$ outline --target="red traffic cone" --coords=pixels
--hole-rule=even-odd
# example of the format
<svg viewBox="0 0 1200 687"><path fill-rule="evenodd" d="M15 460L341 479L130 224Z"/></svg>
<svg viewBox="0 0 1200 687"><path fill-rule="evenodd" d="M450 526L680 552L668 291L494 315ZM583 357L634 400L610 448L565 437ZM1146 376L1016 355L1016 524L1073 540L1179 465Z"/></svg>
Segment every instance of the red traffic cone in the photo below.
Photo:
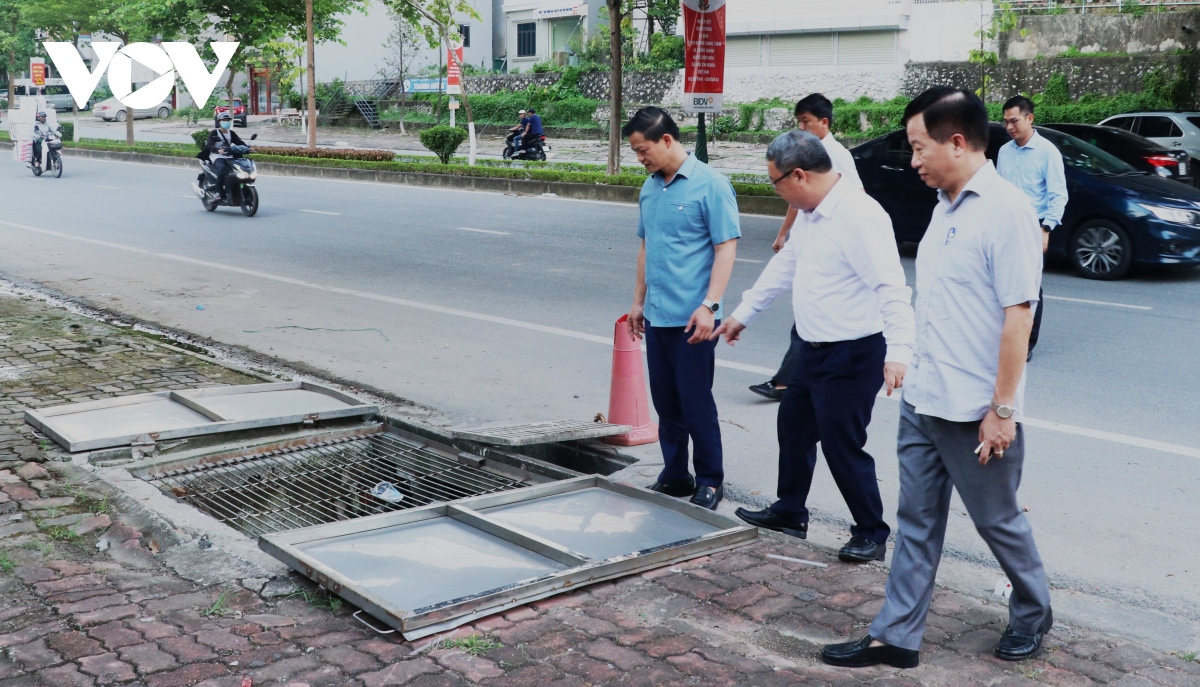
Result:
<svg viewBox="0 0 1200 687"><path fill-rule="evenodd" d="M638 341L630 334L626 324L628 317L627 313L616 321L614 331L614 346L608 422L613 424L628 425L634 427L629 433L608 437L603 440L613 445L630 446L652 443L658 441L658 428L656 423L651 422L641 351Z"/></svg>

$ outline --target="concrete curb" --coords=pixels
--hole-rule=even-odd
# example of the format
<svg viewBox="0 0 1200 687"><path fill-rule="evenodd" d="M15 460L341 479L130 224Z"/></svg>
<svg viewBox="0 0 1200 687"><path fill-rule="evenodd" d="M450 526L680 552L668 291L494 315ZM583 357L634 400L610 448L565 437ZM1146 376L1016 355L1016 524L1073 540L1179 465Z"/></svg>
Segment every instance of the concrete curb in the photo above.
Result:
<svg viewBox="0 0 1200 687"><path fill-rule="evenodd" d="M480 177L388 171L382 170L335 168L260 162L257 169L262 173L271 175L389 183L413 186L539 196L550 194L565 198L636 204L641 189L625 186ZM65 157L79 157L184 167L194 167L194 158L129 152L63 148ZM776 216L786 215L787 204L779 197L751 196L738 196L739 211L743 213ZM12 142L0 142L0 149L11 149Z"/></svg>

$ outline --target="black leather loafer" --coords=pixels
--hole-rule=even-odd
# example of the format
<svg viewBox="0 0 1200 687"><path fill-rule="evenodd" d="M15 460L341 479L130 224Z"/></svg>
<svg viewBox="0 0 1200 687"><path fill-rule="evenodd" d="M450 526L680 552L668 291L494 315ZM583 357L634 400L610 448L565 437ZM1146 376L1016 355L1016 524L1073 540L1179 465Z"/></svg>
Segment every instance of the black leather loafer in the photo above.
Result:
<svg viewBox="0 0 1200 687"><path fill-rule="evenodd" d="M736 516L749 524L762 528L779 532L802 539L807 539L808 523L795 523L782 517L775 513L769 508L757 511L751 511L739 507L735 512Z"/></svg>
<svg viewBox="0 0 1200 687"><path fill-rule="evenodd" d="M886 554L886 544L879 544L859 536L852 536L849 542L840 549L838 555L839 559L845 562L860 563L878 561L883 561Z"/></svg>
<svg viewBox="0 0 1200 687"><path fill-rule="evenodd" d="M761 384L750 386L749 390L767 399L774 401L779 401L783 398L784 389L776 388L773 382L769 381Z"/></svg>
<svg viewBox="0 0 1200 687"><path fill-rule="evenodd" d="M696 487L695 492L690 500L690 503L715 511L723 496L723 484L716 487L704 486Z"/></svg>
<svg viewBox="0 0 1200 687"><path fill-rule="evenodd" d="M897 668L916 668L919 664L919 651L904 649L887 645L871 648L872 637L868 635L855 642L827 645L822 649L821 656L824 663L835 666L848 667L864 667L882 664Z"/></svg>
<svg viewBox="0 0 1200 687"><path fill-rule="evenodd" d="M1031 634L1017 633L1007 626L994 652L995 657L1008 661L1020 661L1028 659L1037 653L1041 648L1044 637L1053 627L1053 614L1051 609L1037 634Z"/></svg>
<svg viewBox="0 0 1200 687"><path fill-rule="evenodd" d="M693 476L689 475L687 482L676 484L664 484L660 481L658 481L648 487L651 491L662 493L672 497L681 498L692 496L695 491L695 484Z"/></svg>

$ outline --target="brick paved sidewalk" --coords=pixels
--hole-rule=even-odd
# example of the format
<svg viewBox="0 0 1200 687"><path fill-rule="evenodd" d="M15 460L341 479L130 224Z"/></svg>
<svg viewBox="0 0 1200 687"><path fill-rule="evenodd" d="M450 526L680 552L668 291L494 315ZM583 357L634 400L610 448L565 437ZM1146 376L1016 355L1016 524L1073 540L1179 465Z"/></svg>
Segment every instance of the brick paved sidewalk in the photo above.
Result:
<svg viewBox="0 0 1200 687"><path fill-rule="evenodd" d="M484 686L572 687L586 685L724 686L825 685L1118 685L1132 687L1200 685L1200 664L1065 625L1055 630L1041 659L1013 666L989 656L1007 615L1002 604L945 591L936 594L921 667L913 670L833 670L818 664L819 644L861 634L880 604L885 572L880 566L852 567L795 541L770 535L747 547L574 592L488 618L444 636L409 643L370 633L349 616L353 609L298 580L295 593L265 597L232 581L201 587L175 574L162 561L154 535L140 532L84 470L65 462L44 462L46 448L23 423L20 409L150 390L257 381L236 372L161 347L151 339L31 302L0 298L0 687L123 685L154 687L240 687L245 684L299 687ZM772 554L824 562L821 568L775 559Z"/></svg>

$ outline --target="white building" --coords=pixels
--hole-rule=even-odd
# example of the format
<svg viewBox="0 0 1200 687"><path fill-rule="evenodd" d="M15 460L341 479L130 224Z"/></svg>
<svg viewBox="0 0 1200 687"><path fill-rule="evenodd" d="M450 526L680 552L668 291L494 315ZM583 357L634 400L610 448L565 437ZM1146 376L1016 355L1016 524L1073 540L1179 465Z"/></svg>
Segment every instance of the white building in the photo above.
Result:
<svg viewBox="0 0 1200 687"><path fill-rule="evenodd" d="M502 61L508 72L528 72L533 65L545 61L552 61L564 66L569 63L568 45L578 40L581 45L603 28L606 32L607 22L601 23L600 11L605 5L604 0L496 0L499 6L497 34L503 36L503 43L495 47L498 65Z"/></svg>
<svg viewBox="0 0 1200 687"><path fill-rule="evenodd" d="M796 99L817 90L832 98L855 99L862 95L886 99L898 94L906 63L966 59L971 48L979 45L974 34L992 13L991 0L731 0L727 5L727 39L724 101L748 102L763 98Z"/></svg>

